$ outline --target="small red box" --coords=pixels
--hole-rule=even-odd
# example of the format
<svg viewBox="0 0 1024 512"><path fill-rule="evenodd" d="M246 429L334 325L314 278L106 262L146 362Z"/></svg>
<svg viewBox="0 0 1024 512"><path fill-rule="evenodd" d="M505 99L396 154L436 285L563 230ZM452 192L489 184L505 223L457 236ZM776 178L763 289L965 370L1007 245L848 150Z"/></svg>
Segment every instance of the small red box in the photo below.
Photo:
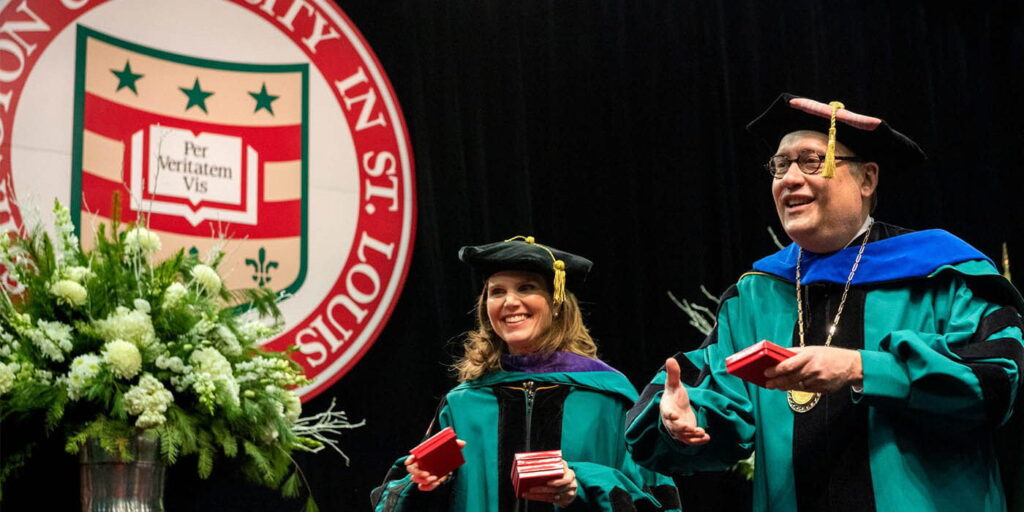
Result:
<svg viewBox="0 0 1024 512"><path fill-rule="evenodd" d="M544 485L550 481L564 476L564 463L559 449L549 451L516 453L511 475L516 496L522 497L533 487Z"/></svg>
<svg viewBox="0 0 1024 512"><path fill-rule="evenodd" d="M452 427L447 427L411 450L410 454L415 455L417 467L422 470L426 471L435 476L441 477L455 470L465 462L462 452L456 441L456 434Z"/></svg>
<svg viewBox="0 0 1024 512"><path fill-rule="evenodd" d="M795 355L795 353L766 340L762 341L751 346L726 358L726 364L727 372L764 388L766 380L764 376L764 371L786 359Z"/></svg>

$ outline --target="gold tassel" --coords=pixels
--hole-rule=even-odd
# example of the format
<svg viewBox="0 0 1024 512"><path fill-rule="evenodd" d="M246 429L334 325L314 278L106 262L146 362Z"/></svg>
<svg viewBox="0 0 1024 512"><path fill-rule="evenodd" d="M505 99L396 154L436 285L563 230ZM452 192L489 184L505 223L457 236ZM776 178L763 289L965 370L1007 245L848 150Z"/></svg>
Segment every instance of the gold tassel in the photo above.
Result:
<svg viewBox="0 0 1024 512"><path fill-rule="evenodd" d="M565 272L565 265L563 261L556 258L551 250L547 247L540 244L536 244L534 236L529 236L517 235L504 241L508 242L520 239L529 244L536 245L542 248L549 253L553 261L553 267L554 273L552 299L554 308L558 308L565 300L566 295L565 288L566 275Z"/></svg>
<svg viewBox="0 0 1024 512"><path fill-rule="evenodd" d="M1003 241L1002 248L1002 257L1003 275L1009 282L1011 279L1010 266L1010 262L1008 252L1007 243Z"/></svg>
<svg viewBox="0 0 1024 512"><path fill-rule="evenodd" d="M822 178L830 179L834 177L836 168L835 159L836 133L836 115L838 110L845 108L844 104L838 101L833 101L828 104L832 109L831 114L826 155L825 154L824 170L822 174Z"/></svg>
<svg viewBox="0 0 1024 512"><path fill-rule="evenodd" d="M563 261L559 259L556 259L553 264L554 271L553 288L553 303L556 308L564 302L566 297L565 284L565 265Z"/></svg>

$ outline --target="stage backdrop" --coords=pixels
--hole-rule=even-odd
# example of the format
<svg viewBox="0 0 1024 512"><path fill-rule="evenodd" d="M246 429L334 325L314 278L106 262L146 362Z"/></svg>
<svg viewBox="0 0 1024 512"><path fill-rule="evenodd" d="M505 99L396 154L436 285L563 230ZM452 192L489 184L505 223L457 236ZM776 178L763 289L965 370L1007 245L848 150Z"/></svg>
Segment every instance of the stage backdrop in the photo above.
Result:
<svg viewBox="0 0 1024 512"><path fill-rule="evenodd" d="M781 235L770 195L770 178L759 166L772 153L744 131L744 126L783 90L821 100L842 100L849 109L882 117L919 142L931 158L924 170L881 169L878 219L911 228L948 228L998 261L1005 242L1011 264L1024 276L1020 165L1024 158L1024 103L1017 84L1024 55L1024 6L996 1L946 7L931 2L711 1L525 1L345 0L337 3L362 35L389 79L408 130L410 194L415 194L415 233L404 287L375 342L342 377L304 405L308 413L324 410L332 400L366 426L345 433L341 443L350 461L329 452L298 458L323 511L367 510L370 490L379 484L391 462L419 441L442 394L455 383L448 370L482 284L455 258L459 247L523 234L591 258L596 264L586 285L577 289L603 358L642 387L669 354L698 345L702 338L666 293L714 307L699 291L700 286L719 294L757 259L775 249L768 228ZM212 479L200 481L188 459L168 473L167 510L298 510L302 503L241 482L230 461L218 461ZM3 510L72 510L77 504L77 463L54 443L4 492ZM680 479L688 510L740 510L748 496L743 483L727 474ZM224 42L201 31L202 24L178 23L160 28L184 40L206 37L196 53ZM303 59L263 59L266 48L254 44L250 54L222 55L216 59L280 65ZM283 87L302 87L288 77L300 68L267 68L253 72L278 72ZM119 51L147 52L86 32ZM1 50L0 76L19 67ZM72 126L50 135L75 144ZM305 281L336 280L338 275L311 272ZM275 4L251 0L233 2L235 8ZM56 71L51 80L71 80L70 70ZM10 0L11 6L42 4L42 0ZM278 0L278 10L304 2ZM27 130L48 130L40 121ZM17 443L4 431L4 443Z"/></svg>

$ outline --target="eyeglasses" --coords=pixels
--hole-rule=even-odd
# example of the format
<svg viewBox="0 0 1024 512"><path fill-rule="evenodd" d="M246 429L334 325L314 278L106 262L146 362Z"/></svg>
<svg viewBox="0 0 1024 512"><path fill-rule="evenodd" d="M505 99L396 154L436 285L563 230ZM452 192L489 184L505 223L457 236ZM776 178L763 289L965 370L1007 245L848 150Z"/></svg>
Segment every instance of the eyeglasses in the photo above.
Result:
<svg viewBox="0 0 1024 512"><path fill-rule="evenodd" d="M815 175L821 172L821 167L826 156L811 150L805 150L800 153L797 159L791 159L784 155L776 155L770 158L764 167L775 179L779 179L783 178L792 164L796 162L802 173L809 175ZM863 158L853 156L835 156L836 161L866 162Z"/></svg>

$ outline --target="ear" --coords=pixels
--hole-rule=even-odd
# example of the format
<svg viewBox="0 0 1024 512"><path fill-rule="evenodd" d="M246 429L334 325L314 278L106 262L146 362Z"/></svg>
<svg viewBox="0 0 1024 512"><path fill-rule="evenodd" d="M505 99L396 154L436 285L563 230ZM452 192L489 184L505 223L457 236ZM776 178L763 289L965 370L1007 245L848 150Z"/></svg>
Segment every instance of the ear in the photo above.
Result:
<svg viewBox="0 0 1024 512"><path fill-rule="evenodd" d="M861 165L861 181L860 188L862 197L870 197L874 194L878 184L879 174L879 167L877 163L873 162L868 162Z"/></svg>

